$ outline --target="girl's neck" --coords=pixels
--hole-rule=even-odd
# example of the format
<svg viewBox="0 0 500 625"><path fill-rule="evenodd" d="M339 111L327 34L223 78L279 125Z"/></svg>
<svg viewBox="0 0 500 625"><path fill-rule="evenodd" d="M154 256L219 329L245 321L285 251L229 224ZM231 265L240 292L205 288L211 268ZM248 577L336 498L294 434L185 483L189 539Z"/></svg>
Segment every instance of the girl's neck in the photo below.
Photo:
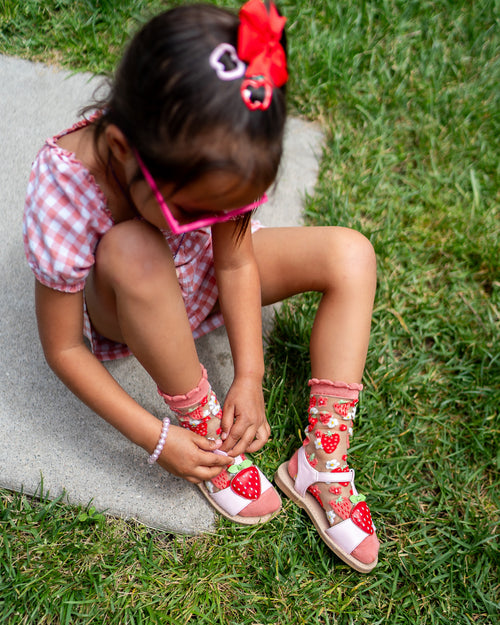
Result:
<svg viewBox="0 0 500 625"><path fill-rule="evenodd" d="M92 132L91 139L94 150L94 171L91 170L97 183L101 188L108 201L108 207L116 223L134 218L137 214L127 188L127 184L122 166L114 157L108 145L105 133L102 133L96 146L94 138L94 127L91 125Z"/></svg>

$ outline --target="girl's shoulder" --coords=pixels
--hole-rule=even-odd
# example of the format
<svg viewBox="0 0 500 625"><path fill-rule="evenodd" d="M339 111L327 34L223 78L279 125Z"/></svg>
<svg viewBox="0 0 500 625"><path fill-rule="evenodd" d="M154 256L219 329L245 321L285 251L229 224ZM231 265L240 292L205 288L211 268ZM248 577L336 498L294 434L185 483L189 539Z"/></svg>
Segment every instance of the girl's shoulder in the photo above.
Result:
<svg viewBox="0 0 500 625"><path fill-rule="evenodd" d="M84 119L76 123L71 127L58 133L52 137L47 138L43 146L40 150L34 162L35 167L38 161L43 160L46 167L49 166L53 171L56 176L60 167L67 175L68 169L78 173L87 173L87 176L89 184L96 184L81 158L77 156L77 147L80 135L90 129L91 120Z"/></svg>
<svg viewBox="0 0 500 625"><path fill-rule="evenodd" d="M92 175L75 154L58 143L58 138L67 135L69 130L47 140L33 163L24 207L23 230L26 255L37 278L43 284L59 290L82 290L87 273L94 262L95 248L100 238L114 223L106 198ZM82 122L75 127L83 127Z"/></svg>
<svg viewBox="0 0 500 625"><path fill-rule="evenodd" d="M62 141L62 140L66 139L75 133L81 130L90 128L91 124L95 120L96 116L94 115L89 118L85 118L78 121L71 126L71 127L61 131L54 136L46 140L46 143L57 148Z"/></svg>
<svg viewBox="0 0 500 625"><path fill-rule="evenodd" d="M37 155L33 163L26 198L27 203L35 202L40 210L51 207L59 208L64 205L71 206L75 210L81 209L97 214L102 212L106 219L113 219L106 203L107 199L94 177L82 160L77 156L74 146L78 144L78 135L89 128L92 120L85 119L75 124L70 128L59 133L47 139Z"/></svg>

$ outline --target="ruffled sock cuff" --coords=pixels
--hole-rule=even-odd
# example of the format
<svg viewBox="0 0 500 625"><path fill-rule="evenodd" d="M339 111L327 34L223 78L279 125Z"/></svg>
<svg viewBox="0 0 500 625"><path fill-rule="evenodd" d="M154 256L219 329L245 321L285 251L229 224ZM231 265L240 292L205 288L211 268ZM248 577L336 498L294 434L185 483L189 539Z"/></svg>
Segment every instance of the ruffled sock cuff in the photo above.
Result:
<svg viewBox="0 0 500 625"><path fill-rule="evenodd" d="M311 394L316 395L320 395L333 397L352 400L359 398L359 394L363 389L363 385L356 383L347 383L340 381L331 381L327 379L318 379L314 378L308 381L308 384L311 388Z"/></svg>
<svg viewBox="0 0 500 625"><path fill-rule="evenodd" d="M202 376L197 386L186 394L184 395L178 395L172 396L165 393L158 386L158 392L172 410L178 410L184 409L200 403L208 394L210 392L211 388L207 378L207 372L203 365L201 365Z"/></svg>

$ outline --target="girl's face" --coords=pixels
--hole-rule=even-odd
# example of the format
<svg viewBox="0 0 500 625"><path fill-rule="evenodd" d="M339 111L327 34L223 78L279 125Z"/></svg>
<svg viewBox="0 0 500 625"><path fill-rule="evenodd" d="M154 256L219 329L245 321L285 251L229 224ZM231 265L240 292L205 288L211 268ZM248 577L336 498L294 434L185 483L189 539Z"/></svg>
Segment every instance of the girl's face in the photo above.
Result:
<svg viewBox="0 0 500 625"><path fill-rule="evenodd" d="M177 191L174 184L160 184L159 189L156 182L146 170L138 154L129 145L122 131L112 123L106 129L102 140L111 151L112 155L121 166L122 184L126 187L137 210L144 219L159 229L170 229L174 232L193 230L207 224L202 222L212 223L234 218L234 213L239 214L250 210L263 201L265 188L259 189L233 172L220 170L202 176L192 183ZM144 179L136 180L137 166L143 169ZM164 213L172 216L171 225L167 222Z"/></svg>
<svg viewBox="0 0 500 625"><path fill-rule="evenodd" d="M248 211L258 198L263 195L264 190L256 190L255 187L231 172L217 171L203 176L198 180L177 191L172 184L161 185L158 189L168 206L168 210L181 227L187 226L186 230L200 228L195 222L223 215L229 211L249 206ZM159 202L149 184L144 179L133 184L130 189L132 198L140 214L150 223L160 229L168 229L169 227Z"/></svg>

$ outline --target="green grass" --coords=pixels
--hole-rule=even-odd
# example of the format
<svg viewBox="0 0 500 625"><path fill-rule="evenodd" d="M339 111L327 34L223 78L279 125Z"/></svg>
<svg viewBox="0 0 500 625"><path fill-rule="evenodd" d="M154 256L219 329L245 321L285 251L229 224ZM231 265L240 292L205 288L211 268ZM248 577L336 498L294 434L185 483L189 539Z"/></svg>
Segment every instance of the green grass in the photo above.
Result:
<svg viewBox="0 0 500 625"><path fill-rule="evenodd" d="M2 491L0 502L0 623L183 623L236 625L297 623L312 624L495 624L498 620L500 588L498 566L500 353L498 348L500 296L499 239L500 38L498 1L362 0L282 1L288 24L291 73L290 100L292 113L321 121L327 137L317 189L307 201L306 214L311 223L349 225L371 238L378 255L379 282L361 412L351 450L360 487L367 494L383 545L378 569L364 577L341 563L319 542L306 516L288 501L282 514L264 529L243 529L221 521L216 534L194 538L171 536L52 500L43 492L38 500ZM155 1L0 0L0 52L57 63L76 70L110 71L130 31L163 3ZM281 309L267 354L266 393L274 437L257 459L269 474L295 447L304 424L308 370L307 344L316 297L295 298ZM236 8L236 2L218 2Z"/></svg>

